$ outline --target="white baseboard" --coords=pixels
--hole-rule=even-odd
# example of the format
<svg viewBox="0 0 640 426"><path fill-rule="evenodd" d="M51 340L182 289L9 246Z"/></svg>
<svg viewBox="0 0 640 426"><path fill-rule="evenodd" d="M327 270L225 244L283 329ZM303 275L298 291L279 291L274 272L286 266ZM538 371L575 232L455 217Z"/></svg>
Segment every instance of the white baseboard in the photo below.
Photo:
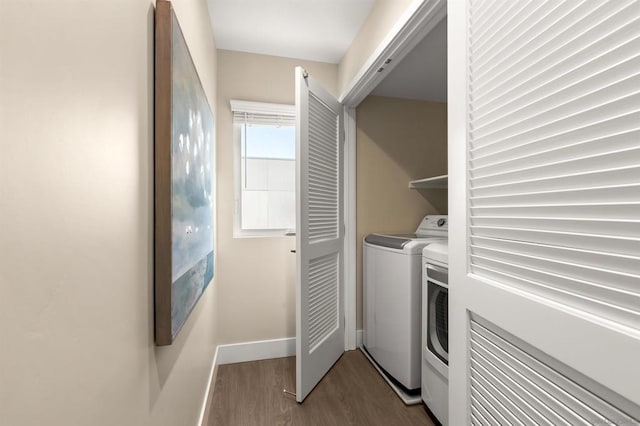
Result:
<svg viewBox="0 0 640 426"><path fill-rule="evenodd" d="M202 405L197 426L206 426L203 422L208 419L204 418L209 400L210 393L213 392L214 384L214 375L217 364L218 355L218 351L219 347L216 347L210 370L208 381L205 391L204 395L204 399Z"/></svg>
<svg viewBox="0 0 640 426"><path fill-rule="evenodd" d="M253 361L291 356L295 356L295 350L296 341L295 337L287 338L259 341L239 343L235 344L219 345L217 353L217 365L241 362Z"/></svg>
<svg viewBox="0 0 640 426"><path fill-rule="evenodd" d="M285 338L223 345L219 345L216 352L217 360L217 365L233 363L253 361L291 356L295 356L295 336L289 338ZM363 330L356 330L356 348L362 346L363 338Z"/></svg>

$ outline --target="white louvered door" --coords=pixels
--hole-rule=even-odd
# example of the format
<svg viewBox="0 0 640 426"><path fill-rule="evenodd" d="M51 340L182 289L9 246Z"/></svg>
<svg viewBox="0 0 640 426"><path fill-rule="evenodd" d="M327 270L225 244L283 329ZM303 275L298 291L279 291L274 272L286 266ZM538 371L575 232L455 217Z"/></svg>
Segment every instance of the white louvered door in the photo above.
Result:
<svg viewBox="0 0 640 426"><path fill-rule="evenodd" d="M300 67L296 69L297 165L297 269L296 350L296 400L301 403L344 352L343 249L344 229L343 196L343 106Z"/></svg>
<svg viewBox="0 0 640 426"><path fill-rule="evenodd" d="M450 324L449 364L451 424L498 425L640 425L640 0L594 1L563 0L533 1L468 0L448 3L449 70Z"/></svg>

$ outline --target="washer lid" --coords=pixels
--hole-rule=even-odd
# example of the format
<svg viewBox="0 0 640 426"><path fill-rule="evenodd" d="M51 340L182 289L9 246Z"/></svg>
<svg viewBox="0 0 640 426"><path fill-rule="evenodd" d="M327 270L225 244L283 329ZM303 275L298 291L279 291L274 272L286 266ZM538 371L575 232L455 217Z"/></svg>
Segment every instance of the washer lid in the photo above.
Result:
<svg viewBox="0 0 640 426"><path fill-rule="evenodd" d="M441 240L432 243L424 247L423 252L423 258L440 262L448 265L448 240Z"/></svg>
<svg viewBox="0 0 640 426"><path fill-rule="evenodd" d="M365 242L375 245L397 249L402 249L409 243L418 237L414 234L370 234L365 237Z"/></svg>

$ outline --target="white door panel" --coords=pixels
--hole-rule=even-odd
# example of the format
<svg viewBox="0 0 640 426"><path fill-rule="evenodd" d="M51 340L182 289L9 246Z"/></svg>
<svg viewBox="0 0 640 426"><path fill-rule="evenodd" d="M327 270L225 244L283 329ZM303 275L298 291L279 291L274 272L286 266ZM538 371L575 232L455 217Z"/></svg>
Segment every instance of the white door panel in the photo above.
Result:
<svg viewBox="0 0 640 426"><path fill-rule="evenodd" d="M299 66L296 70L297 150L296 190L297 198L297 267L296 342L296 400L301 403L344 351L344 272L343 250L344 242L343 195L343 106Z"/></svg>
<svg viewBox="0 0 640 426"><path fill-rule="evenodd" d="M450 424L636 424L640 418L640 369L636 366L640 351L640 118L640 1L580 1L502 2L473 0L448 3L449 188L450 306Z"/></svg>

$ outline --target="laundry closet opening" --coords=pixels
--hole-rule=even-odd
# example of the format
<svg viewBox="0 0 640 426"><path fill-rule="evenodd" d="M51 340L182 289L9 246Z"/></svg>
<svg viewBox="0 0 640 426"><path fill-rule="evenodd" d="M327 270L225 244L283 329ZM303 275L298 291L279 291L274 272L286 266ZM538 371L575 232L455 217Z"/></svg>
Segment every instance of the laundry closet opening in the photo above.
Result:
<svg viewBox="0 0 640 426"><path fill-rule="evenodd" d="M422 293L422 249L427 243L447 238L446 223L447 201L447 21L445 17L405 56L396 63L389 62L393 67L379 84L355 109L356 125L356 182L357 328L363 330L363 350L407 404L423 403L421 394L423 298ZM370 245L367 236L374 233L383 236L377 241L374 236ZM446 402L446 389L433 391L443 393ZM375 254L373 246L381 248Z"/></svg>

